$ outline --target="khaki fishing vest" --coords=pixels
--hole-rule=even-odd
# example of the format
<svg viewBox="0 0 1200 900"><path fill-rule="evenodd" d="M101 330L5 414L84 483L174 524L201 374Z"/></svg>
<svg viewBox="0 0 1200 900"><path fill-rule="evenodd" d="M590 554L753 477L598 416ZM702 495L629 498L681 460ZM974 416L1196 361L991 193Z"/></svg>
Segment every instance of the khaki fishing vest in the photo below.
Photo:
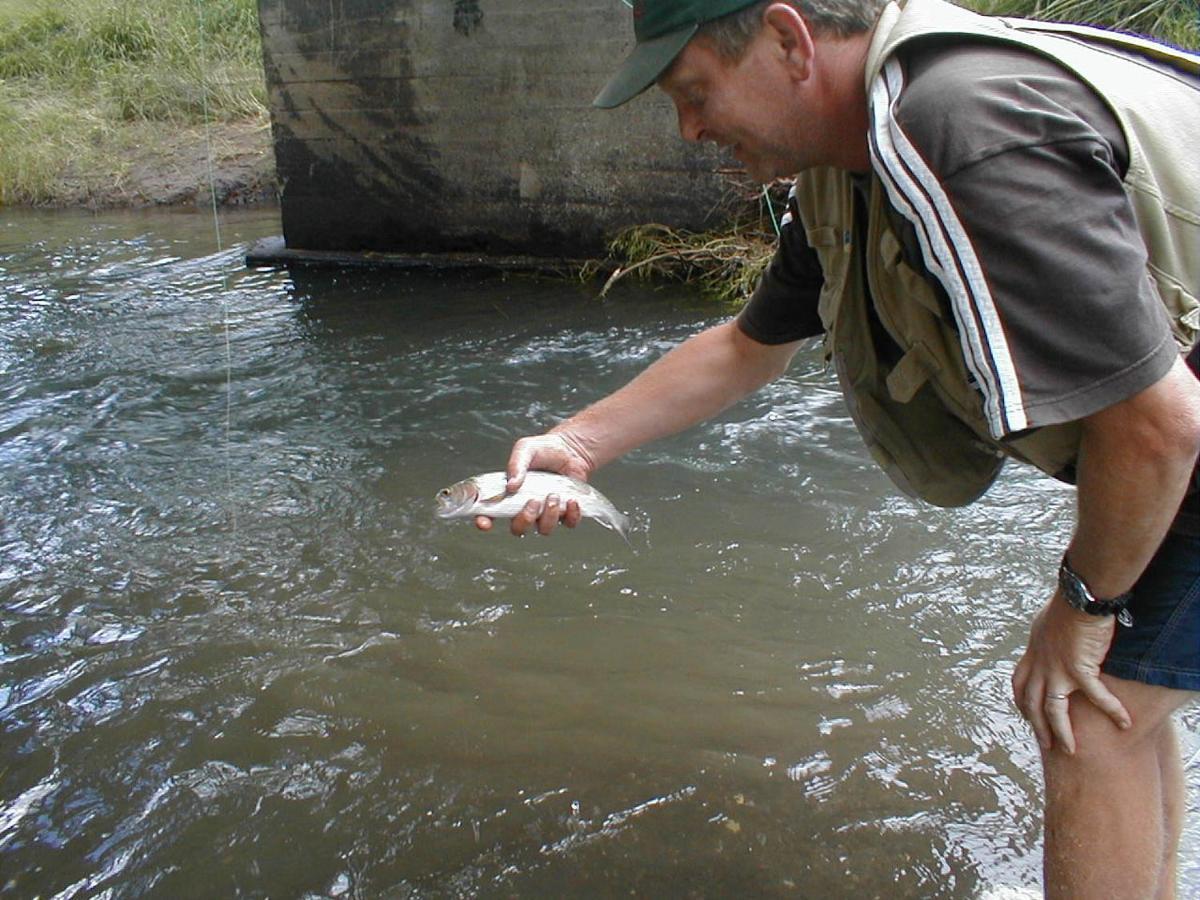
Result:
<svg viewBox="0 0 1200 900"><path fill-rule="evenodd" d="M890 226L884 187L876 176L870 179L866 246L855 246L854 187L848 172L817 167L798 176L795 194L808 239L820 259L825 279L818 310L826 331L826 352L833 361L849 409L873 457L904 492L938 506L962 506L980 497L995 480L1007 456L1030 462L1051 475L1069 479L1078 452L1080 423L1040 427L1014 438L990 434L981 393L971 380L957 328L932 287L903 261L900 241ZM1167 310L1181 352L1196 342L1200 325L1200 150L1163 123L1196 120L1200 95L1194 89L1136 65L1116 64L1108 52L1088 45L1110 46L1170 61L1185 71L1200 73L1200 58L1129 36L1082 27L980 16L938 0L912 0L885 8L872 39L866 67L867 95L889 56L906 40L934 34L989 38L1036 50L1074 72L1108 102L1125 134L1130 160L1125 185L1149 252L1148 271ZM893 366L882 361L875 350L867 307L872 298L879 320L903 353Z"/></svg>

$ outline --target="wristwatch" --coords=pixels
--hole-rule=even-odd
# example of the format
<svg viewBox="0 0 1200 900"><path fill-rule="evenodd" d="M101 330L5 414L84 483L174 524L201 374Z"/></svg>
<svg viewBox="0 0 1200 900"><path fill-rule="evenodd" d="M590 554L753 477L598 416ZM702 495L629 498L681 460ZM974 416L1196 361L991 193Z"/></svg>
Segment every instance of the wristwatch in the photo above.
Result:
<svg viewBox="0 0 1200 900"><path fill-rule="evenodd" d="M1107 616L1116 615L1119 623L1126 627L1132 626L1133 618L1127 607L1134 594L1130 591L1108 600L1101 600L1096 598L1082 579L1070 566L1064 554L1059 570L1058 577L1059 586L1068 603L1074 608L1089 614L1099 616Z"/></svg>

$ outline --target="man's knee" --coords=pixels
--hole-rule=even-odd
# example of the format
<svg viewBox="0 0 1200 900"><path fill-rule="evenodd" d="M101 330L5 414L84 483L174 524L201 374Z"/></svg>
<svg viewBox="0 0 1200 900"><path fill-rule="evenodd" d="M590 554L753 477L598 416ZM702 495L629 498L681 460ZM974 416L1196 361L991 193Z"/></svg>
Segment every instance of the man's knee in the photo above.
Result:
<svg viewBox="0 0 1200 900"><path fill-rule="evenodd" d="M1122 764L1128 766L1139 753L1145 753L1148 759L1158 753L1164 740L1169 740L1172 713L1198 695L1186 692L1102 675L1107 686L1121 701L1130 715L1133 725L1128 729L1119 729L1112 720L1081 693L1072 694L1069 714L1076 741L1076 753L1069 756L1057 748L1045 757L1047 765L1066 766L1075 769L1105 768Z"/></svg>

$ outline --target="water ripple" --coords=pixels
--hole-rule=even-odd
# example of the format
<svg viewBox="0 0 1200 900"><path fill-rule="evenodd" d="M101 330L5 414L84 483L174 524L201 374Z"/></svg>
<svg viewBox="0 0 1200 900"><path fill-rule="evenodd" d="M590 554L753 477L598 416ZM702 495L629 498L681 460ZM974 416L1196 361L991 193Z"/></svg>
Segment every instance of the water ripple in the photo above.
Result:
<svg viewBox="0 0 1200 900"><path fill-rule="evenodd" d="M633 453L595 479L638 523L633 549L596 526L524 541L431 517L432 493L465 475L502 467L514 437L543 429L626 381L677 342L724 318L683 291L630 288L599 302L591 285L368 272L246 271L242 243L214 254L210 217L80 217L6 212L0 219L0 566L0 861L7 889L26 896L173 896L191 893L320 896L596 895L1020 897L1038 883L1037 749L1007 694L1030 616L1044 600L1069 529L1071 492L1012 466L983 502L963 510L930 510L898 495L862 449L817 345L803 347L785 377L713 421ZM1200 722L1194 709L1180 716L1193 817L1200 778ZM1182 879L1194 894L1199 835L1189 822ZM263 215L230 222L243 241L279 227Z"/></svg>

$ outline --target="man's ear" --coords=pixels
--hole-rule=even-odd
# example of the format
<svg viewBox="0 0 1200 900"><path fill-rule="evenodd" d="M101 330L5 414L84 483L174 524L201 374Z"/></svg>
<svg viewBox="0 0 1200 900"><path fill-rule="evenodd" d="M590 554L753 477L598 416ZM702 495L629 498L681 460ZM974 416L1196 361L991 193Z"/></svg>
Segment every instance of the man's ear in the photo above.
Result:
<svg viewBox="0 0 1200 900"><path fill-rule="evenodd" d="M798 79L807 79L810 75L815 46L813 35L808 22L796 8L786 3L773 3L763 11L763 26L766 34L774 43L774 47L780 57Z"/></svg>

